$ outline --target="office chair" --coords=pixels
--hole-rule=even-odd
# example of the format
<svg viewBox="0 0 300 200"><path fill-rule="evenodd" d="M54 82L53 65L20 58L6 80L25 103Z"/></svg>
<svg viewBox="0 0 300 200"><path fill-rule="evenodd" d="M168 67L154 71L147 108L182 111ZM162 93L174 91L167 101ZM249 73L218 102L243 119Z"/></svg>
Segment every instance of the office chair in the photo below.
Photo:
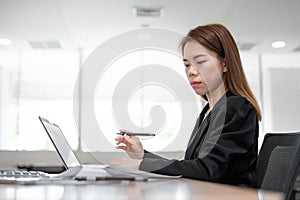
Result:
<svg viewBox="0 0 300 200"><path fill-rule="evenodd" d="M274 191L281 192L285 195L285 200L290 200L292 196L293 187L296 179L300 161L300 132L293 133L269 133L265 135L258 157L256 171L257 169L257 184L258 188L265 190L270 190Z"/></svg>

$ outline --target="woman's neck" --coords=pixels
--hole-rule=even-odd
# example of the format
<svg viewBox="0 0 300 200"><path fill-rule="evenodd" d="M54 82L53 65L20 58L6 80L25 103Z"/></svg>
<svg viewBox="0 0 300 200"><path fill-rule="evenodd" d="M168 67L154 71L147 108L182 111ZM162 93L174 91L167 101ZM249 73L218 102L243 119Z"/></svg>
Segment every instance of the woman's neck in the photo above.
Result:
<svg viewBox="0 0 300 200"><path fill-rule="evenodd" d="M227 91L224 87L220 87L222 88L219 88L216 90L208 94L207 93L207 97L209 105L209 111L213 109L214 106L219 100L226 92Z"/></svg>

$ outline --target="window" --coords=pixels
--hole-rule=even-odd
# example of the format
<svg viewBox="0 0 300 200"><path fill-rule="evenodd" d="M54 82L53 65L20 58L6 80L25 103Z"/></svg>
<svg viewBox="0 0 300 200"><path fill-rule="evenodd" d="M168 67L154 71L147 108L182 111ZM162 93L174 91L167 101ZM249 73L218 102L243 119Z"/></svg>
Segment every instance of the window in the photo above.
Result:
<svg viewBox="0 0 300 200"><path fill-rule="evenodd" d="M18 53L8 52L1 52L2 58L0 61L2 78L1 81L1 109L1 116L0 149L15 150L46 150L53 149L51 143L37 117L40 116L60 122L63 130L72 147L76 149L78 144L78 137L74 137L74 133L77 133L76 127L73 121L73 90L78 71L78 51L48 50L36 50Z"/></svg>
<svg viewBox="0 0 300 200"><path fill-rule="evenodd" d="M78 51L56 50L37 50L18 53L12 53L8 56L3 56L0 62L1 70L1 118L0 149L15 150L53 150L53 146L39 121L38 116L46 118L60 126L73 149L78 150L82 149L86 151L114 151L116 133L120 127L127 128L133 131L147 131L152 122L156 120L158 124L152 125L151 132L155 132L157 136L150 138L142 138L145 147L150 150L181 150L185 149L198 112L202 105L188 84L185 77L183 64L181 58L169 52L157 49L141 49L127 54L113 61L105 72L103 76L99 77L95 98L94 110L99 130L89 128L95 126L89 121L90 115L85 115L85 97L83 92L81 96L82 101L80 105L81 119L79 125L75 123L74 111L73 107L78 101L74 95L75 86L79 72L79 55ZM130 76L134 76L134 88L127 88L129 92L125 94L123 98L114 99L112 95L120 91L115 88L120 84L127 87L132 87L121 82ZM121 112L113 110L113 105L123 105L122 111L128 115L129 125L122 123L122 117L118 116ZM194 104L193 114L187 115L182 114L183 110L190 107ZM81 82L83 91L88 81L88 77ZM182 120L186 120L184 132L182 132ZM80 131L82 142L78 140ZM2 51L2 55L8 53Z"/></svg>

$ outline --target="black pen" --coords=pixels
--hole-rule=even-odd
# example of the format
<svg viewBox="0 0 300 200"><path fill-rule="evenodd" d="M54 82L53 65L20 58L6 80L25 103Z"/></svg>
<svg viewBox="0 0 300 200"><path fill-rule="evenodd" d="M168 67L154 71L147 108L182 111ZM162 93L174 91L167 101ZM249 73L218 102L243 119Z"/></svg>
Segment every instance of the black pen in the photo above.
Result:
<svg viewBox="0 0 300 200"><path fill-rule="evenodd" d="M113 180L111 181L115 180L119 180L123 181L121 180L130 181L146 181L147 179L143 177L96 177L96 179L94 180L99 181L104 181Z"/></svg>
<svg viewBox="0 0 300 200"><path fill-rule="evenodd" d="M125 132L119 132L115 134L122 135L126 135L124 134L131 136L155 136L155 134L153 133L139 133Z"/></svg>
<svg viewBox="0 0 300 200"><path fill-rule="evenodd" d="M75 180L80 181L147 181L147 178L141 177L115 177L107 176L99 177L89 178L85 176L80 176L82 177L76 177Z"/></svg>

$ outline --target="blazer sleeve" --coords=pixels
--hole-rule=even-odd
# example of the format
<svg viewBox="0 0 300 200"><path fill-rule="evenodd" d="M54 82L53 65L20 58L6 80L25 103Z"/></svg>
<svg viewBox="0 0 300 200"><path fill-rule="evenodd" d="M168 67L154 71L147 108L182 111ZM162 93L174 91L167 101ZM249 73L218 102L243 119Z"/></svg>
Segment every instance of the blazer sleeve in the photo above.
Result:
<svg viewBox="0 0 300 200"><path fill-rule="evenodd" d="M146 152L140 166L141 170L162 174L175 175L182 175L183 177L211 181L217 181L224 178L230 171L234 170L233 173L245 170L236 168L248 168L243 161L238 158L243 158L247 159L251 154L255 154L256 137L257 121L255 110L251 104L244 98L235 96L227 99L227 109L216 109L215 114L210 116L210 124L213 128L209 129L209 135L198 148L197 156L195 158L187 160L170 160L162 158L149 152ZM207 151L209 153L202 154ZM218 122L223 121L223 123Z"/></svg>

